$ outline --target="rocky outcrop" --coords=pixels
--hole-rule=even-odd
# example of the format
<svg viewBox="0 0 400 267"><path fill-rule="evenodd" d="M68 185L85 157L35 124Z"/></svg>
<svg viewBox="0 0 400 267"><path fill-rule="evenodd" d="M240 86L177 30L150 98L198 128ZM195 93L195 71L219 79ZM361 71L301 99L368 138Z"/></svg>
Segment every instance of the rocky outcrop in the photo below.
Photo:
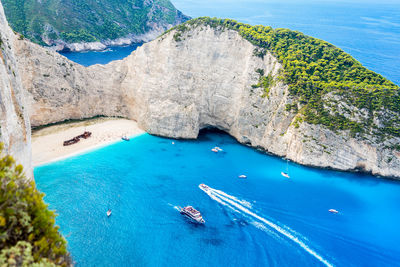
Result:
<svg viewBox="0 0 400 267"><path fill-rule="evenodd" d="M102 0L92 1L88 0L70 1L49 0L45 1L27 0L22 1L8 0L2 0L7 17L13 29L32 41L58 51L70 51L105 50L108 46L125 45L150 41L166 30L190 19L175 8L169 0L137 0L133 1L121 0Z"/></svg>
<svg viewBox="0 0 400 267"><path fill-rule="evenodd" d="M3 9L0 2L0 140L4 145L4 152L13 156L16 160L18 164L22 164L28 177L32 177L31 156L31 144L30 125L29 118L27 114L27 106L24 100L24 92L21 81L19 70L17 66L15 54L12 48L16 40L14 35L8 25L4 15Z"/></svg>
<svg viewBox="0 0 400 267"><path fill-rule="evenodd" d="M377 142L352 138L348 132L333 132L322 126L302 123L298 126L295 122L295 114L286 111L285 106L293 102L286 85L276 79L277 74L282 67L275 57L268 52L263 59L254 55L255 47L233 30L218 30L207 27L198 27L187 32L177 40L173 31L141 47L126 59L103 66L97 65L86 68L71 62L56 53L50 52L28 42L19 42L16 46L19 55L19 66L23 75L24 86L28 89L29 109L32 125L37 126L74 118L84 118L99 115L124 117L137 120L142 128L152 134L180 138L196 138L203 127L215 127L225 131L236 138L240 142L292 160L302 164L344 170L360 170L383 176L400 177L400 152L389 149ZM263 88L254 88L250 86L259 82L258 68L275 77L275 82L266 95Z"/></svg>

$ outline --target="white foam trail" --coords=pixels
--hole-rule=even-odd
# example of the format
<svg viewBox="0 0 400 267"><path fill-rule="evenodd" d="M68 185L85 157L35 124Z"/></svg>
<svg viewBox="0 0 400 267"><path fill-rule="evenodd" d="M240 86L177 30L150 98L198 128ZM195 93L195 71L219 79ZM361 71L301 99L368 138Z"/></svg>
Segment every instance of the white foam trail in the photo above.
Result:
<svg viewBox="0 0 400 267"><path fill-rule="evenodd" d="M210 188L208 190L204 190L200 187L205 193L218 202L223 205L228 207L232 206L253 217L264 223L274 229L278 232L290 239L304 249L304 250L324 264L329 267L333 267L334 266L317 253L310 248L302 241L297 237L292 234L279 226L256 214L244 207L238 203L234 202L231 198L228 198L223 195L219 194L217 190Z"/></svg>
<svg viewBox="0 0 400 267"><path fill-rule="evenodd" d="M220 190L212 189L214 192L219 193L219 194L231 199L238 202L244 206L248 208L252 208L252 204L247 201L243 200L241 200L224 192Z"/></svg>
<svg viewBox="0 0 400 267"><path fill-rule="evenodd" d="M230 205L222 201L217 197L213 195L211 195L206 192L212 199L216 201L222 205L229 207L229 208L238 213L239 213L241 212Z"/></svg>

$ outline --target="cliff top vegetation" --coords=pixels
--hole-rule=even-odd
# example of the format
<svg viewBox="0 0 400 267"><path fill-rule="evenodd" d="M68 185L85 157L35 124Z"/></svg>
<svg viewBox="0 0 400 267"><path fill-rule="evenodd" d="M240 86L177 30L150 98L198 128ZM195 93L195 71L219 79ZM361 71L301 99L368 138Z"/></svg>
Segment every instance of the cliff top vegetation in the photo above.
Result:
<svg viewBox="0 0 400 267"><path fill-rule="evenodd" d="M384 139L388 137L400 137L400 87L382 76L366 68L359 62L339 48L325 41L308 36L300 32L282 28L274 29L272 27L259 25L253 26L228 19L201 17L184 23L173 28L175 41L179 42L183 37L184 32L194 28L206 26L222 30L228 29L237 31L244 38L257 47L254 51L254 56L263 57L269 52L276 57L283 67L279 77L274 78L283 82L289 86L289 90L294 102L286 106L287 111L299 114L297 122L305 121L312 124L322 124L334 131L349 130L353 136L364 137L368 135Z"/></svg>

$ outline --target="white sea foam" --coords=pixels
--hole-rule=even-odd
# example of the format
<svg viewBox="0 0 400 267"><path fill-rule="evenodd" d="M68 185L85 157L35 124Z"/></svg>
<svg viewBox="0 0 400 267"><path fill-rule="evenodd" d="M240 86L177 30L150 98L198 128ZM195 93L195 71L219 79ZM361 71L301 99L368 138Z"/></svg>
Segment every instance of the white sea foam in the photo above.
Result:
<svg viewBox="0 0 400 267"><path fill-rule="evenodd" d="M243 200L241 200L224 192L220 190L212 189L214 192L219 193L219 194L231 199L235 201L248 208L252 208L252 204L250 202Z"/></svg>
<svg viewBox="0 0 400 267"><path fill-rule="evenodd" d="M244 213L244 215L250 216L258 220L267 225L279 233L285 236L291 240L296 243L307 252L314 257L327 266L332 267L330 266L334 266L326 260L296 236L294 235L294 231L287 226L281 227L274 223L258 215L251 211L242 204L236 198L221 191L210 188L209 190L202 190L213 199L222 205L232 208L236 211L240 211Z"/></svg>

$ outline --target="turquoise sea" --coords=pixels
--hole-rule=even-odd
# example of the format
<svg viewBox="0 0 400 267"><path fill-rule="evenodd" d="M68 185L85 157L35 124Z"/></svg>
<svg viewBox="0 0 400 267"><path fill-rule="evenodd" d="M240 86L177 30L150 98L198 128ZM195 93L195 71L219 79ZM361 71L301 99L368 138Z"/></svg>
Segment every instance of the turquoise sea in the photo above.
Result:
<svg viewBox="0 0 400 267"><path fill-rule="evenodd" d="M400 211L400 183L364 175L313 169L289 163L290 179L282 177L280 172L286 169L286 162L276 157L269 156L239 144L231 137L221 132L206 131L195 141L170 140L146 134L135 138L128 142L121 142L89 153L35 169L35 176L38 188L46 194L45 200L59 215L57 222L68 241L70 251L78 266L400 266ZM206 221L205 225L193 224L180 214L176 207L192 205L201 211ZM208 195L197 187L202 182L214 189ZM211 147L219 146L225 151L217 153L211 152ZM105 211L112 208L112 214L108 219ZM338 214L329 213L328 209L338 209ZM237 177L242 174L248 175L246 180Z"/></svg>

